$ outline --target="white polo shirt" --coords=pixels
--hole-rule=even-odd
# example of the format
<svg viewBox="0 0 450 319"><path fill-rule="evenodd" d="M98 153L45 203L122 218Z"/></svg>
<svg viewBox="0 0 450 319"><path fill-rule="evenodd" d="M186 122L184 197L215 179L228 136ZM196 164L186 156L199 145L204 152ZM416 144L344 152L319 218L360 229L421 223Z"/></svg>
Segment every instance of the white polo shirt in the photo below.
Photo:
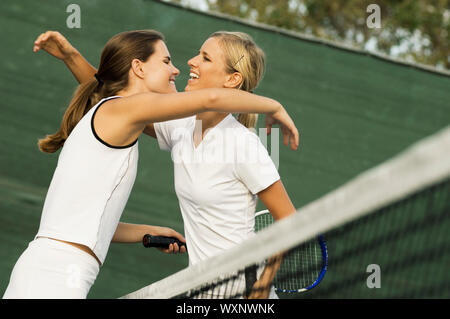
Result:
<svg viewBox="0 0 450 319"><path fill-rule="evenodd" d="M154 125L160 149L171 151L174 168L175 189L178 199L183 219L190 264L194 264L199 261L218 254L237 245L254 234L254 217L256 206L256 194L280 179L278 172L266 149L257 135L238 122L230 113L217 125L208 131L199 145L195 148L193 138L196 116L182 119L158 123Z"/></svg>

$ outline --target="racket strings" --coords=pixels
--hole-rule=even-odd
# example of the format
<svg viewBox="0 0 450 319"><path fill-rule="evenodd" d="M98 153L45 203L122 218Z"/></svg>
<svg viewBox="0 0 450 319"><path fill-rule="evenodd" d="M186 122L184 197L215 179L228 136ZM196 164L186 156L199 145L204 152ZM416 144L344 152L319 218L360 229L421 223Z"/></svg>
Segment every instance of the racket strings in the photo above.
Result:
<svg viewBox="0 0 450 319"><path fill-rule="evenodd" d="M324 266L323 252L318 240L314 240L302 244L288 251L285 255L282 263L276 274L273 284L278 290L285 291L296 291L302 288L310 287L317 281ZM255 218L255 231L258 232L274 223L274 219L268 211L264 211L257 214Z"/></svg>
<svg viewBox="0 0 450 319"><path fill-rule="evenodd" d="M278 289L287 290L295 290L312 285L317 279L323 267L322 252L319 245L315 242L311 242L294 248L285 255L283 262L274 280L274 284Z"/></svg>

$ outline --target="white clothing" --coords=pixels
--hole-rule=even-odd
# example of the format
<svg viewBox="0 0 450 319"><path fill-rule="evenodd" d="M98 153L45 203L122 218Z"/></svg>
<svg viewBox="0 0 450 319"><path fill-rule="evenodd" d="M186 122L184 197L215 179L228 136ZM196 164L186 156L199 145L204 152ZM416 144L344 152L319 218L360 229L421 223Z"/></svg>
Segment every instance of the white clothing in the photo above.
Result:
<svg viewBox="0 0 450 319"><path fill-rule="evenodd" d="M85 299L97 276L99 271L99 265L96 259L87 253L71 245L46 238L37 238L29 244L16 263L10 277L10 282L2 298L7 299Z"/></svg>
<svg viewBox="0 0 450 319"><path fill-rule="evenodd" d="M164 150L170 150L174 164L174 172L175 188L184 222L184 227L189 257L189 263L194 264L209 257L217 255L233 247L254 235L254 217L256 206L256 194L280 179L277 169L257 135L238 122L230 113L218 124L207 132L201 143L195 148L193 138L196 116L187 118L154 124L155 129L160 148Z"/></svg>
<svg viewBox="0 0 450 319"><path fill-rule="evenodd" d="M102 100L88 111L75 127L65 142L58 159L58 163L45 199L39 230L36 237L48 237L70 242L82 244L90 248L103 265L110 244L131 191L136 177L138 157L138 145L137 140L128 146L118 147L112 146L101 140L97 135L94 129L93 122L96 111L107 100L120 97L114 96Z"/></svg>

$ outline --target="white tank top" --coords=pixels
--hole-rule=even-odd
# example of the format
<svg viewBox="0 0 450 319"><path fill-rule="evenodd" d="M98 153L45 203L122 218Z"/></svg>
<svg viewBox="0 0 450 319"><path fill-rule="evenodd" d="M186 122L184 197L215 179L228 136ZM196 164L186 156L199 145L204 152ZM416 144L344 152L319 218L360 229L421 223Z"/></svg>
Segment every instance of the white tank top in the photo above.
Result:
<svg viewBox="0 0 450 319"><path fill-rule="evenodd" d="M136 177L138 157L138 145L137 140L128 146L118 147L112 146L101 140L96 133L93 126L93 119L98 108L107 100L120 97L113 96L102 100L88 111L75 127L65 142L58 159L58 163L46 196L37 237L42 236L82 244L90 248L103 265L110 244L131 191Z"/></svg>

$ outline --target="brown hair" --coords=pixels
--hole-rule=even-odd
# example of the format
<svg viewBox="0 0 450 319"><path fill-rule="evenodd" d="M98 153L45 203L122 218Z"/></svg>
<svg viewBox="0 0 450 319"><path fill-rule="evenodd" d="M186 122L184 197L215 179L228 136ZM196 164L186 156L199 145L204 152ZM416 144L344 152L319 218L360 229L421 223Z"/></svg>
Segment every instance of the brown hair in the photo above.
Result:
<svg viewBox="0 0 450 319"><path fill-rule="evenodd" d="M262 49L258 47L251 37L247 33L237 32L218 31L212 34L210 37L215 37L219 39L222 48L224 52L226 68L227 73L239 72L242 76L242 81L238 88L245 91L252 92L257 86L263 76L265 64L265 55ZM248 128L254 128L256 125L258 114L250 113L239 114L238 119L239 122Z"/></svg>
<svg viewBox="0 0 450 319"><path fill-rule="evenodd" d="M43 152L52 153L61 148L73 129L85 114L97 103L103 98L115 95L128 86L129 80L128 76L131 63L133 59L138 59L144 62L154 53L154 47L156 42L160 40L164 42L164 36L159 32L152 30L137 30L120 33L112 37L106 44L102 52L100 62L96 76L86 82L80 84L74 93L71 101L64 114L60 128L56 133L49 135L38 141L39 149Z"/></svg>

